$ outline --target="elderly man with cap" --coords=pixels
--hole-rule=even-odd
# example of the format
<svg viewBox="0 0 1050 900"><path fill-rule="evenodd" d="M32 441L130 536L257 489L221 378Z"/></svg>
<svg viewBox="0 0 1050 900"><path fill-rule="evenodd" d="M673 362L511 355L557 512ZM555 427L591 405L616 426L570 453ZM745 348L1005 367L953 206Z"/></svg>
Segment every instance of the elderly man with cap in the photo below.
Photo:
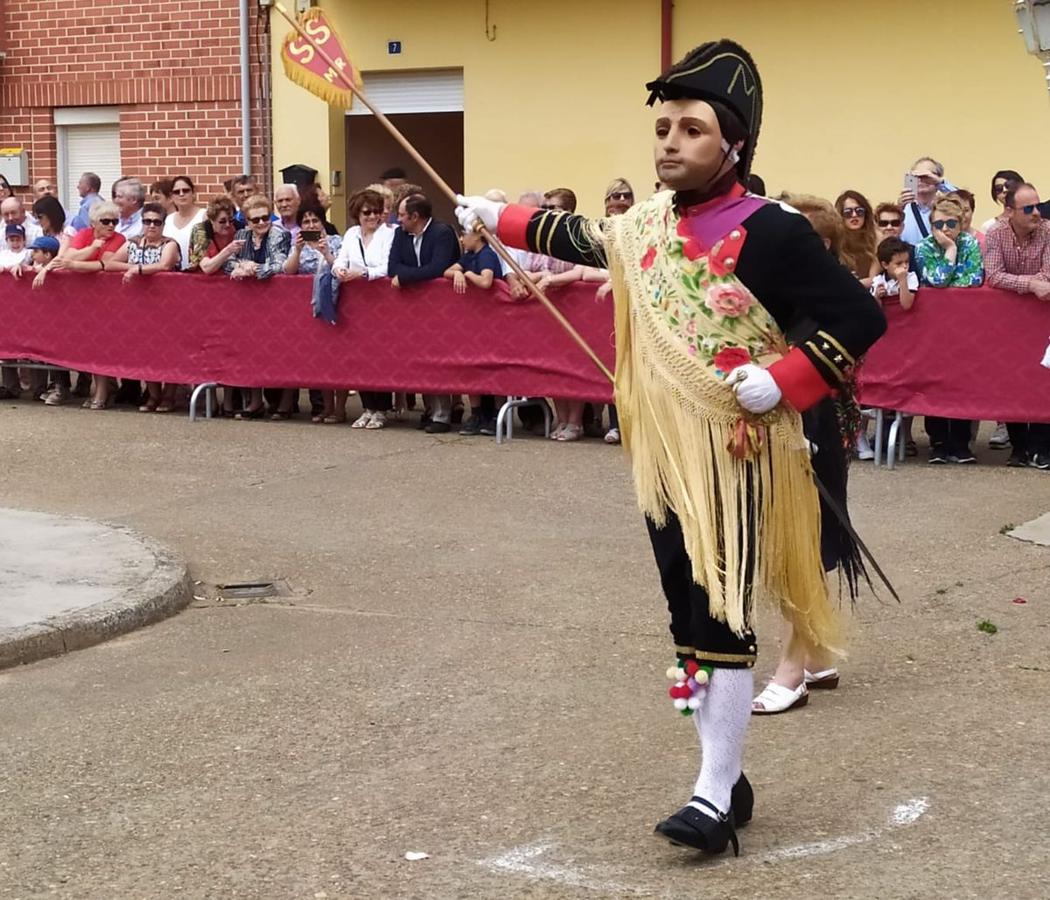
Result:
<svg viewBox="0 0 1050 900"><path fill-rule="evenodd" d="M803 216L744 189L762 122L762 86L750 54L731 41L706 42L648 85L650 105L658 104L654 149L657 177L669 189L599 222L566 213L492 203L480 197L460 198L460 221L468 228L481 221L507 243L583 264L611 268L616 312L616 398L623 441L630 455L639 506L644 513L669 609L677 659L668 671L674 708L695 721L703 754L700 772L687 805L657 825L656 833L676 844L720 854L752 814L753 793L741 770L744 740L751 713L755 657L754 598L770 597L792 624L795 639L808 648L836 651L841 645L824 569L842 564L852 595L861 565L844 510L845 476L840 454L818 436L816 457L803 430L802 412L821 405L848 376L852 364L882 333L886 323L874 298L831 256ZM840 521L824 521L814 477L824 455L831 460L822 477Z"/></svg>

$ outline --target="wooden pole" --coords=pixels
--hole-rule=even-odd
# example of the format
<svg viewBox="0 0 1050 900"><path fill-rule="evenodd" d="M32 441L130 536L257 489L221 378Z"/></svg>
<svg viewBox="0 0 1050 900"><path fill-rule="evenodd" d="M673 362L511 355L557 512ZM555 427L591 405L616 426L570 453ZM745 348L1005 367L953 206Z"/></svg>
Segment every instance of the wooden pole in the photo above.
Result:
<svg viewBox="0 0 1050 900"><path fill-rule="evenodd" d="M398 143L415 161L428 176L455 204L456 194L440 175L387 117L370 102L362 90L357 87L349 77L279 1L273 5L305 41L306 40L342 81L344 86L367 108ZM612 383L615 378L595 352L574 327L527 275L500 240L479 222L477 228L493 249L509 266L530 291L546 308L576 343Z"/></svg>

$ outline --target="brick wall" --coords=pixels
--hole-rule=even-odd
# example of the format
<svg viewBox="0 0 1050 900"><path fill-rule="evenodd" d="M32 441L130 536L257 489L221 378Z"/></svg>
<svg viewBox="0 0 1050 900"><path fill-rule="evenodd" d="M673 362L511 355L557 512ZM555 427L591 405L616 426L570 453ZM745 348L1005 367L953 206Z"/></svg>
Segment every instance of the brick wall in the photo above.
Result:
<svg viewBox="0 0 1050 900"><path fill-rule="evenodd" d="M138 6L104 0L88 3L76 0L1 0L0 11L6 60L0 63L0 146L24 146L29 152L30 180L58 177L53 108L76 106L119 106L122 172L148 181L184 172L195 180L201 201L222 190L222 180L241 172L240 91L237 0L158 0ZM257 5L252 3L251 88L252 173L263 177L263 113L259 97L262 76L259 51L263 39Z"/></svg>

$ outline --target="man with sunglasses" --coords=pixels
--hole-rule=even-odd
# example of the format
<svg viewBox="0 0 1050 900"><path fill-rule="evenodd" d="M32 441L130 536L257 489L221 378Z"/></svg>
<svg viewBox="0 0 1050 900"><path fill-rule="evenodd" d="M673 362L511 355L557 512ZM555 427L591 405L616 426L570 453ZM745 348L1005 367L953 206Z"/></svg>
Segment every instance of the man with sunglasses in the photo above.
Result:
<svg viewBox="0 0 1050 900"><path fill-rule="evenodd" d="M1005 200L1006 217L991 229L986 237L985 258L989 286L1022 294L1031 294L1040 300L1050 300L1050 223L1041 217L1039 192L1030 183L1024 183L1008 191ZM1012 449L1008 465L1015 467L1028 466L1044 470L1050 469L1050 423L1006 423Z"/></svg>

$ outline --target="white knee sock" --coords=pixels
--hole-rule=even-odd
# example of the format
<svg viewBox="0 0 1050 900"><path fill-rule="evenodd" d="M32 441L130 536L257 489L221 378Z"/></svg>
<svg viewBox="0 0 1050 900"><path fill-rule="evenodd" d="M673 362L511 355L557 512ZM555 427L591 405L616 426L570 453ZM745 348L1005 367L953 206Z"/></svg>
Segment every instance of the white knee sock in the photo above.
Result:
<svg viewBox="0 0 1050 900"><path fill-rule="evenodd" d="M728 813L732 789L741 774L742 760L746 731L751 718L751 708L753 689L753 671L749 669L715 669L710 678L706 694L700 707L693 716L700 738L702 756L700 773L694 788L694 794L707 800L724 813ZM714 818L712 811L701 804L690 802L691 806Z"/></svg>

